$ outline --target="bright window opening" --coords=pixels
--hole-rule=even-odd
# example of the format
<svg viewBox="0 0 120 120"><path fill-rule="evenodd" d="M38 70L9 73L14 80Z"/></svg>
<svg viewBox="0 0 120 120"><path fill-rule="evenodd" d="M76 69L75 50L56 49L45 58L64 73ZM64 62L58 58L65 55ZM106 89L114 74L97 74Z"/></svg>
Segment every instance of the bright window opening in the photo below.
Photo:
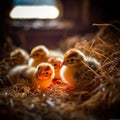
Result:
<svg viewBox="0 0 120 120"><path fill-rule="evenodd" d="M59 17L59 10L56 4L54 3L56 3L55 0L30 0L29 1L27 0L14 0L13 8L10 13L10 17L13 19L55 19ZM47 1L46 3L45 1L46 1ZM50 1L49 3L48 1Z"/></svg>
<svg viewBox="0 0 120 120"><path fill-rule="evenodd" d="M18 6L14 7L10 13L10 17L14 19L56 19L59 15L59 11L56 7L52 6Z"/></svg>

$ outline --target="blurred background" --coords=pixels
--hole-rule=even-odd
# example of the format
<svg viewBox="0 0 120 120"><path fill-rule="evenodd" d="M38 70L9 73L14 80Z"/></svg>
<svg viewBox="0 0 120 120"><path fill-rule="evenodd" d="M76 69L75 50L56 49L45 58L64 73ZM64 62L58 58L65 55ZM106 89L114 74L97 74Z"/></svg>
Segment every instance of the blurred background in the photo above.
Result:
<svg viewBox="0 0 120 120"><path fill-rule="evenodd" d="M5 58L3 57L7 56L6 50L9 54L9 52L14 46L21 47L29 51L35 46L40 44L44 44L45 45L51 49L55 49L60 48L60 46L61 42L62 42L69 37L77 35L84 35L87 33L96 31L95 27L92 26L92 24L97 23L97 24L108 23L116 20L119 21L120 19L119 11L120 9L119 5L118 0L1 0L0 3L0 26L1 30L0 37L0 59Z"/></svg>

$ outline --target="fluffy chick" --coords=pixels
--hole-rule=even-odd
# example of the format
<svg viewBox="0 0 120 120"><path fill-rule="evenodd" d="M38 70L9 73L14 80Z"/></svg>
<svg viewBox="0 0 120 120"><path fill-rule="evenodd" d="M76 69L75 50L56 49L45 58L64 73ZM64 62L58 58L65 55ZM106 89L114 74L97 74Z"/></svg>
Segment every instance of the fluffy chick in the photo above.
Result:
<svg viewBox="0 0 120 120"><path fill-rule="evenodd" d="M8 78L9 78L12 84L23 83L31 83L32 79L34 75L35 67L33 67L26 65L19 65L17 66L16 66L11 69L10 70L8 74Z"/></svg>
<svg viewBox="0 0 120 120"><path fill-rule="evenodd" d="M17 48L10 53L10 59L11 57L10 62L12 67L16 66L17 65L27 64L29 56L29 54L27 53L28 52L21 48Z"/></svg>
<svg viewBox="0 0 120 120"><path fill-rule="evenodd" d="M75 88L77 81L76 75L84 66L82 62L83 60L84 62L85 56L82 52L78 51L80 50L73 49L68 50L65 54L64 54L63 65L60 71L60 75L62 79L63 82L70 88Z"/></svg>
<svg viewBox="0 0 120 120"><path fill-rule="evenodd" d="M51 57L48 59L48 63L50 63L54 68L55 75L54 80L61 80L60 74L60 70L62 65L63 59L60 57L53 57L55 56Z"/></svg>
<svg viewBox="0 0 120 120"><path fill-rule="evenodd" d="M49 51L47 47L43 45L39 45L35 47L31 50L30 57L30 59L28 64L31 66L32 66L36 67L39 63L46 62L48 59Z"/></svg>
<svg viewBox="0 0 120 120"><path fill-rule="evenodd" d="M36 77L34 77L33 82L33 83L36 88L41 88L39 89L43 90L49 87L52 83L52 81L54 77L54 68L51 64L44 62L42 63L40 63L37 67L34 73Z"/></svg>
<svg viewBox="0 0 120 120"><path fill-rule="evenodd" d="M63 55L61 51L59 50L49 50L46 46L42 45L39 45L35 47L31 50L30 56L29 65L32 66L36 67L39 63L46 62L48 61L48 59L54 56L54 57L58 57L58 56L62 58L63 58Z"/></svg>
<svg viewBox="0 0 120 120"><path fill-rule="evenodd" d="M48 63L43 62L45 63L41 63L36 67L32 67L27 65L17 66L10 70L9 74L8 75L8 76L13 84L16 83L27 83L29 86L29 84L35 88L40 88L38 89L44 90L48 88L52 82L52 81L54 77L54 69L52 65Z"/></svg>
<svg viewBox="0 0 120 120"><path fill-rule="evenodd" d="M95 58L86 56L80 51L75 49L71 49L69 50L64 54L63 65L65 65L61 68L60 73L60 75L62 79L63 82L67 84L68 88L76 88L76 87L78 83L79 81L80 83L80 74L86 72L88 70L92 70L93 73L95 69L96 70L100 65L100 64Z"/></svg>
<svg viewBox="0 0 120 120"><path fill-rule="evenodd" d="M100 62L95 58L90 56L86 56L86 58L84 60L84 65L86 65L91 68L91 69L96 70L101 66Z"/></svg>

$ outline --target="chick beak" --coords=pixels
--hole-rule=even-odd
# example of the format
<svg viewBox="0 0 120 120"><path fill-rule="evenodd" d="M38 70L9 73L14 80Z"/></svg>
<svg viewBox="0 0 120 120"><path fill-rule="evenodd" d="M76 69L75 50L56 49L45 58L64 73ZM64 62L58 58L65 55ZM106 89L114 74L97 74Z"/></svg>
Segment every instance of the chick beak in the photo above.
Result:
<svg viewBox="0 0 120 120"><path fill-rule="evenodd" d="M33 55L30 55L29 58L33 58Z"/></svg>
<svg viewBox="0 0 120 120"><path fill-rule="evenodd" d="M17 57L13 57L12 60L15 61L19 59Z"/></svg>
<svg viewBox="0 0 120 120"><path fill-rule="evenodd" d="M63 61L61 66L66 65L68 64L64 61Z"/></svg>

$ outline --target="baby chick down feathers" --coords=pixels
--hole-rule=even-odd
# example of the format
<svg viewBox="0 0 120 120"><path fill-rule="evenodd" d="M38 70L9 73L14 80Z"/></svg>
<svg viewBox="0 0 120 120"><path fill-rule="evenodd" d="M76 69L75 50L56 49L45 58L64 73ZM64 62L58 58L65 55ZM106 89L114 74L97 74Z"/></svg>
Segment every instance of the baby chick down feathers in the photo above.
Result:
<svg viewBox="0 0 120 120"><path fill-rule="evenodd" d="M65 65L61 68L60 75L61 77L63 82L69 86L69 87L73 87L74 88L76 84L77 80L75 76L77 72L81 70L83 67L83 65L81 61L84 61L85 57L85 55L81 52L77 50L73 49L71 49L67 51L64 55L63 65Z"/></svg>
<svg viewBox="0 0 120 120"><path fill-rule="evenodd" d="M53 56L54 57L50 57L48 60L48 64L49 62L54 68L55 75L54 80L60 80L61 79L60 76L60 70L62 65L63 59L61 57L57 57Z"/></svg>
<svg viewBox="0 0 120 120"><path fill-rule="evenodd" d="M62 52L57 50L49 50L46 46L42 45L39 45L35 47L31 50L30 57L29 65L32 66L36 67L39 63L46 62L47 62L49 58L55 56L53 57L58 57L58 56L62 58L63 56Z"/></svg>
<svg viewBox="0 0 120 120"><path fill-rule="evenodd" d="M17 48L10 53L11 63L12 68L13 67L17 65L27 64L29 56L27 52L26 50L25 52L25 50L21 48Z"/></svg>
<svg viewBox="0 0 120 120"><path fill-rule="evenodd" d="M97 65L99 65L99 62L95 59L90 59L90 58L88 59L81 51L74 49L69 49L66 53L65 51L63 62L63 67L61 68L60 75L62 79L62 81L66 84L67 84L68 87L72 87L75 88L78 81L79 83L80 81L80 79L78 79L78 75L81 71L85 69L86 67L85 64L88 64L86 65L92 64L96 66ZM86 63L84 64L82 63Z"/></svg>
<svg viewBox="0 0 120 120"><path fill-rule="evenodd" d="M36 67L39 63L46 62L48 58L49 52L48 48L46 46L42 45L39 45L35 47L31 50L30 56L29 65L32 66Z"/></svg>
<svg viewBox="0 0 120 120"><path fill-rule="evenodd" d="M33 76L35 69L36 68L26 65L19 65L14 67L9 71L8 76L10 80L13 84L22 83L30 83L34 75Z"/></svg>
<svg viewBox="0 0 120 120"><path fill-rule="evenodd" d="M40 63L37 67L37 68L34 73L35 76L37 76L33 78L33 83L36 88L41 88L39 89L43 90L49 87L51 84L54 77L54 68L51 64L43 62L44 63Z"/></svg>
<svg viewBox="0 0 120 120"><path fill-rule="evenodd" d="M38 88L42 90L43 90L47 89L50 85L54 77L54 69L52 65L48 63L47 63L43 62L45 63L41 63L36 67L37 68L33 67L27 65L17 66L10 70L9 74L8 72L8 76L14 85L14 83L21 83L22 81L27 82L27 83L32 85L34 88Z"/></svg>

